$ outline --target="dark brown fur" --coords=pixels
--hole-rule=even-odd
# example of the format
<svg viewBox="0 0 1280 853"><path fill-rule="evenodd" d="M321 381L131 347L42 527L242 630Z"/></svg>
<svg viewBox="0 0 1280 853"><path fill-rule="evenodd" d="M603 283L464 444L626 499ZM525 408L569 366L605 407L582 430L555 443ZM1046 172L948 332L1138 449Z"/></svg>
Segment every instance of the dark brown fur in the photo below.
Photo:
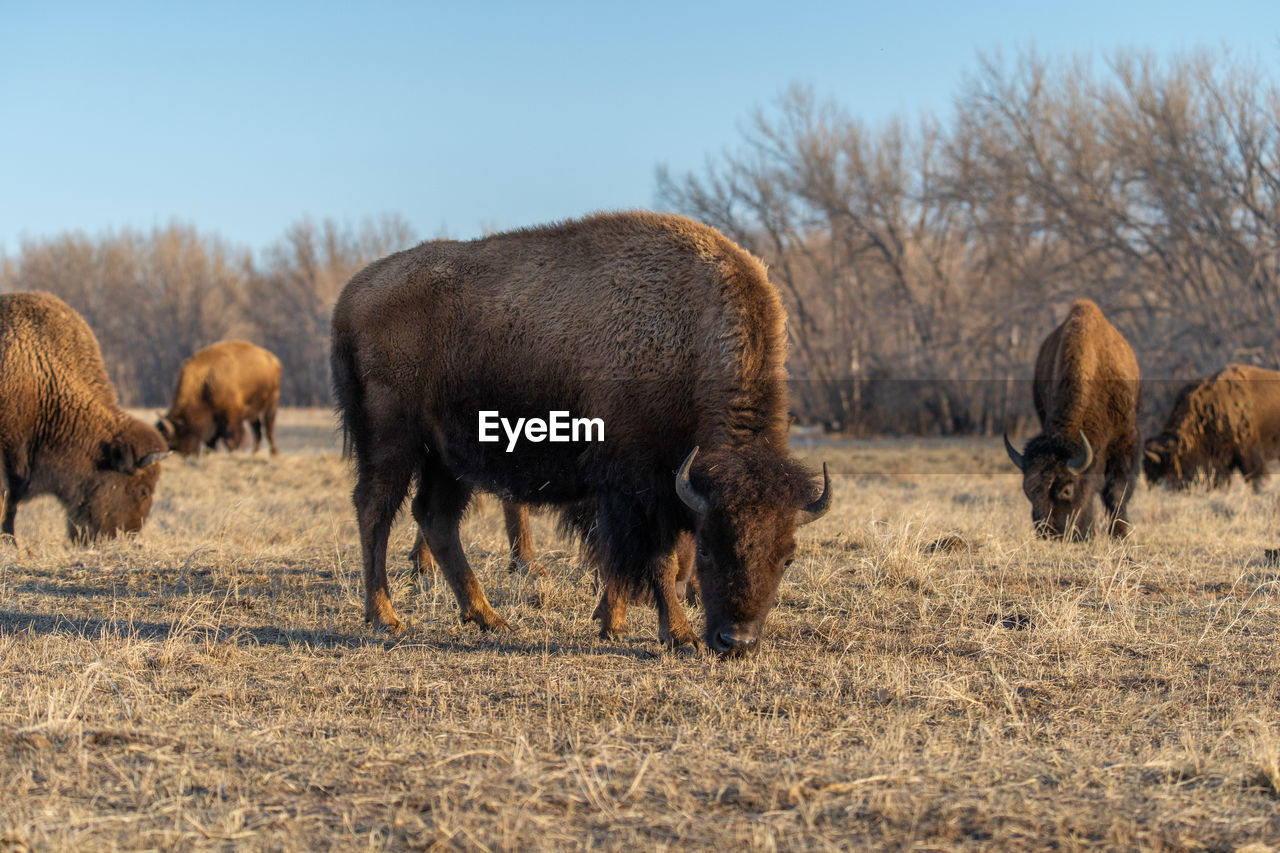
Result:
<svg viewBox="0 0 1280 853"><path fill-rule="evenodd" d="M1232 363L1219 371L1190 383L1181 390L1161 433L1146 442L1143 464L1149 484L1161 483L1172 488L1184 488L1203 475L1211 487L1223 487L1229 483L1233 470L1239 470L1246 481L1258 490L1269 475L1267 460L1280 456L1280 372Z"/></svg>
<svg viewBox="0 0 1280 853"><path fill-rule="evenodd" d="M253 434L253 454L258 451L264 428L272 456L278 454L273 431L278 404L282 367L274 354L247 341L233 340L219 342L196 352L181 365L171 407L155 426L168 440L171 449L185 456L198 455L202 444L213 450L220 439L230 452L243 443L245 420L249 421Z"/></svg>
<svg viewBox="0 0 1280 853"><path fill-rule="evenodd" d="M1023 488L1032 505L1032 519L1040 535L1073 538L1090 535L1094 524L1095 499L1100 493L1110 521L1110 533L1125 537L1131 529L1125 510L1136 479L1139 442L1137 424L1139 369L1131 347L1092 301L1083 299L1075 301L1065 321L1050 333L1038 351L1032 397L1043 432L1031 439L1020 458L1010 446L1010 456L1023 471ZM1078 474L1069 469L1070 460L1079 460L1083 451L1082 431L1093 451L1092 465Z"/></svg>
<svg viewBox="0 0 1280 853"><path fill-rule="evenodd" d="M796 517L816 493L811 476L790 457L787 447L784 314L760 263L712 229L681 217L631 213L604 215L467 242L436 241L381 259L356 275L343 291L334 310L332 365L338 406L358 463L355 502L364 553L367 620L401 631L386 591L385 553L390 524L416 474L419 485L413 512L459 601L463 620L503 628L464 558L457 523L474 489L492 490L508 500L559 505L568 524L584 536L617 593L648 586L656 597L662 639L676 644L697 641L675 596L675 572L666 570L680 530L697 532L697 568L707 616L705 638L718 651L740 650L754 645L792 552ZM504 417L545 417L553 409L605 420L604 442L522 444L514 453L477 441L479 410L496 410ZM700 515L681 500L674 484L682 459L699 446L690 479L708 509Z"/></svg>
<svg viewBox="0 0 1280 853"><path fill-rule="evenodd" d="M0 294L0 490L1 532L14 536L17 505L39 494L53 494L67 511L69 535L76 541L140 529L149 513L160 472L159 458L166 452L165 441L154 429L124 412L118 404L94 334L80 316L58 298L46 293Z"/></svg>

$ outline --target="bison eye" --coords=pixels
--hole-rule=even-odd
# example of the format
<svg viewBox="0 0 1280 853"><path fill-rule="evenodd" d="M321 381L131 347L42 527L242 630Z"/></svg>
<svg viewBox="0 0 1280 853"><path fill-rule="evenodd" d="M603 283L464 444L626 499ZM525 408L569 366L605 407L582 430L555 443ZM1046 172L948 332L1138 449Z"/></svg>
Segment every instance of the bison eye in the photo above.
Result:
<svg viewBox="0 0 1280 853"><path fill-rule="evenodd" d="M784 569L790 567L795 560L792 558L787 558L782 564Z"/></svg>
<svg viewBox="0 0 1280 853"><path fill-rule="evenodd" d="M1074 491L1074 487L1073 484L1068 483L1061 488L1059 492L1059 497L1062 499L1071 499Z"/></svg>

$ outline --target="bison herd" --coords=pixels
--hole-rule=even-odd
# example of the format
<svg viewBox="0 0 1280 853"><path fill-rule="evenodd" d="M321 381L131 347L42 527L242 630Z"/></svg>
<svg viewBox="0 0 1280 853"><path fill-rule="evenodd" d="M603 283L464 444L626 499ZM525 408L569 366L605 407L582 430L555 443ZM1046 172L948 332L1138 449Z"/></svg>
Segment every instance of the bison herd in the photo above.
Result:
<svg viewBox="0 0 1280 853"><path fill-rule="evenodd" d="M346 450L355 461L354 502L362 550L366 621L395 633L403 631L386 583L390 526L409 492L419 534L412 558L421 570L438 565L457 599L462 619L487 629L506 628L468 563L460 538L459 521L477 491L495 493L504 503L513 569L538 571L528 527L528 505L554 507L604 581L595 615L603 636L625 633L628 601L651 601L657 608L661 641L733 654L755 649L795 548L795 529L829 511L833 493L825 465L819 480L789 453L784 308L761 263L715 230L679 216L637 212L601 215L464 242L435 240L376 261L351 278L333 311L331 368ZM164 455L242 445L248 421L256 453L264 433L272 454L282 366L273 354L246 341L223 341L194 353L180 368L171 407L152 427L121 410L92 331L76 312L49 293L0 294L0 501L4 533L12 538L17 504L38 494L54 494L65 509L72 539L139 531L149 512ZM1042 430L1019 451L1005 438L1006 451L1021 473L1036 532L1074 540L1092 534L1099 497L1106 531L1121 538L1132 530L1126 509L1141 464L1149 482L1183 488L1198 478L1221 487L1236 468L1256 487L1267 474L1266 460L1280 454L1280 373L1234 364L1183 388L1161 433L1143 445L1138 434L1139 370L1132 348L1093 302L1080 299L1044 341L1034 365L1033 402ZM517 450L478 440L481 412L516 421L569 415L603 421L605 438L540 436L530 429ZM699 637L681 605L699 597L706 620Z"/></svg>

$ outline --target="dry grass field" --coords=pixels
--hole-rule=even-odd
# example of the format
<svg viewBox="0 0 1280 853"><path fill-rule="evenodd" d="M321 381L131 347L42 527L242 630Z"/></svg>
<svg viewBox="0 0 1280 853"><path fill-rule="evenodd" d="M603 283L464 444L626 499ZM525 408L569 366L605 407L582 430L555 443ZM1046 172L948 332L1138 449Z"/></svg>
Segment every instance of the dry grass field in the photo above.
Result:
<svg viewBox="0 0 1280 853"><path fill-rule="evenodd" d="M1225 493L1171 494L1140 489L1132 504L1137 531L1128 543L1051 544L1033 539L1028 505L998 440L881 441L796 447L808 462L832 461L838 502L829 516L803 531L760 655L732 660L662 650L652 610L633 608L630 640L599 641L590 620L596 585L545 515L534 519L546 579L508 575L499 506L491 500L468 519L463 540L491 599L515 630L490 636L458 623L454 599L440 577L414 578L405 559L414 532L403 516L393 535L394 599L411 630L401 639L373 635L362 622L360 559L348 482L328 412L285 412L279 459L226 454L166 462L155 509L141 536L85 550L67 545L60 508L44 499L22 508L16 545L0 545L0 850L137 848L192 849L458 848L465 849L824 849L860 846L900 849L1227 849L1280 842L1280 700L1277 671L1280 577L1263 550L1280 544L1276 482L1256 496L1237 482Z"/></svg>

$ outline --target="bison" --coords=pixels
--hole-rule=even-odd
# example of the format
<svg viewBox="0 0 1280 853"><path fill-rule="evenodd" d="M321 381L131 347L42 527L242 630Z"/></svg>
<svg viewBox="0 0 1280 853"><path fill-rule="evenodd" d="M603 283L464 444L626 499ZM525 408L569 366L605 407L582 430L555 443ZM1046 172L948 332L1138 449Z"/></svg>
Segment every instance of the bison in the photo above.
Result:
<svg viewBox="0 0 1280 853"><path fill-rule="evenodd" d="M212 450L221 439L230 452L243 443L245 419L249 420L253 434L253 453L258 452L264 428L272 456L278 453L273 433L279 397L282 367L277 357L269 351L244 340L221 341L196 352L181 364L171 407L155 425L167 440L171 449L185 456L198 455L202 443Z"/></svg>
<svg viewBox="0 0 1280 853"><path fill-rule="evenodd" d="M1230 364L1219 371L1190 383L1181 389L1161 433L1147 441L1144 448L1143 469L1149 483L1184 489L1202 473L1213 488L1229 484L1233 469L1241 472L1246 482L1259 490L1268 475L1267 460L1280 456L1280 372L1239 364Z"/></svg>
<svg viewBox="0 0 1280 853"><path fill-rule="evenodd" d="M670 558L681 530L695 533L707 646L724 654L754 649L794 549L794 528L827 512L832 496L825 465L822 489L788 451L784 311L761 263L715 230L680 216L635 212L600 215L463 242L435 240L376 261L352 277L333 309L331 363L338 410L356 461L355 507L363 552L366 621L398 633L404 629L387 595L386 550L391 523L416 476L413 514L460 604L461 618L487 628L504 628L463 556L457 525L474 489L485 489L509 500L558 506L565 524L584 538L609 583L597 613L603 635L620 630L619 608L630 590L649 589L658 609L660 639L671 645L698 643L675 594L676 561ZM512 424L565 412L604 424L602 440L551 441L530 426L519 448L481 439L486 414L495 412Z"/></svg>
<svg viewBox="0 0 1280 853"><path fill-rule="evenodd" d="M1013 463L1023 472L1023 489L1032 504L1032 519L1038 533L1046 537L1075 539L1090 535L1093 530L1095 497L1099 492L1111 521L1110 533L1123 538L1132 530L1125 510L1137 475L1139 441L1137 423L1140 372L1132 349L1092 300L1081 299L1074 302L1064 322L1050 333L1040 348L1035 365L1032 400L1043 431L1028 442L1020 454L1005 435L1005 447Z"/></svg>
<svg viewBox="0 0 1280 853"><path fill-rule="evenodd" d="M104 365L96 337L80 315L52 294L33 292L0 295L0 510L4 511L0 531L13 537L17 505L40 494L53 494L66 510L69 536L78 542L140 529L149 513L160 472L159 460L168 453L164 440L154 428L122 411Z"/></svg>

